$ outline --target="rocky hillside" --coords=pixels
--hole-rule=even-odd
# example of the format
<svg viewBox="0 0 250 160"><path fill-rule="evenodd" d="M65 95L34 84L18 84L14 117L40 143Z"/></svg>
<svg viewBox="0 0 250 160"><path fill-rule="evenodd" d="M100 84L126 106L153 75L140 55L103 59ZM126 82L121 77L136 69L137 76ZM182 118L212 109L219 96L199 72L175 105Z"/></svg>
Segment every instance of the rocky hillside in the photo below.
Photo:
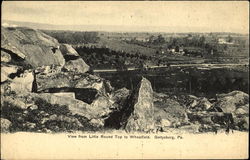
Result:
<svg viewBox="0 0 250 160"><path fill-rule="evenodd" d="M143 77L133 91L123 88L115 91L110 82L98 76L88 72L90 68L73 48L67 44L60 44L53 38L39 31L27 28L2 28L1 55L1 132L8 132L24 131L39 132L63 132L86 131L93 131L111 129L120 129L129 132L167 132L174 128L194 132L205 132L209 131L216 132L221 129L229 130L231 129L244 130L248 130L249 120L249 95L239 91L218 95L216 100L210 100L203 97L188 96L178 97L154 92L151 85L150 81Z"/></svg>

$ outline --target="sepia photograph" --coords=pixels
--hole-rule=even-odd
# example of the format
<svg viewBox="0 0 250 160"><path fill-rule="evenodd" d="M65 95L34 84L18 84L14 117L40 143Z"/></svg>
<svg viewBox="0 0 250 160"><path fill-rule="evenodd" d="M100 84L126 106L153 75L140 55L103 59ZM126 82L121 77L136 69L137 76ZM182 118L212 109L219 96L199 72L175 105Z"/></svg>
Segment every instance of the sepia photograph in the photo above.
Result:
<svg viewBox="0 0 250 160"><path fill-rule="evenodd" d="M249 109L249 1L243 1L3 1L1 8L1 159L217 159L221 158L234 159L248 159Z"/></svg>

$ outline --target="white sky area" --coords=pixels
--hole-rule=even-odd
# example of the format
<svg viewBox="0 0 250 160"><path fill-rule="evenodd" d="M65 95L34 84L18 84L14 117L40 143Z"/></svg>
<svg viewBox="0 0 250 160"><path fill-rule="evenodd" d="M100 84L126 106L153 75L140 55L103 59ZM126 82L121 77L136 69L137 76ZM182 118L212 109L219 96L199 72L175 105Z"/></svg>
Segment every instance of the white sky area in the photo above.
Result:
<svg viewBox="0 0 250 160"><path fill-rule="evenodd" d="M194 33L196 28L205 28L212 32L230 32L249 33L249 3L246 1L218 1L217 2L207 1L203 2L191 1L182 2L184 1L140 1L134 2L130 1L128 2L106 1L91 2L83 1L60 1L58 2L54 1L50 2L42 1L25 2L11 1L3 1L2 6L2 20L8 20L41 23L60 25L112 25L135 26L141 26L182 27L193 28Z"/></svg>

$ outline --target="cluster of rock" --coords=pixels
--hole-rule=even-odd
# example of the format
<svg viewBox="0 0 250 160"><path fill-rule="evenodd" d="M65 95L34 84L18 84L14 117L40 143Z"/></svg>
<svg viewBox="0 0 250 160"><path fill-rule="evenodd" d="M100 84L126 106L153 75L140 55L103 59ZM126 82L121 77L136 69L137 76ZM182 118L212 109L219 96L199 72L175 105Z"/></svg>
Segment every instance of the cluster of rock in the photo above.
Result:
<svg viewBox="0 0 250 160"><path fill-rule="evenodd" d="M193 96L187 96L184 103L180 103L176 98L165 94L153 92L150 81L143 77L137 87L131 91L125 88L115 90L108 81L98 76L88 73L90 68L72 47L67 44L60 44L53 38L39 31L27 28L2 28L1 55L1 132L27 131L40 132L62 132L85 131L91 131L100 130L108 128L123 129L129 132L137 131L142 132L148 132L167 131L171 128L192 128L192 131L207 131L216 128L226 128L233 118L233 129L244 130L248 130L249 104L249 95L239 91L218 95L216 100L212 101L205 98L200 98Z"/></svg>
<svg viewBox="0 0 250 160"><path fill-rule="evenodd" d="M125 88L115 91L107 80L92 74L88 73L90 68L72 47L67 44L60 44L53 38L39 31L27 28L20 28L2 28L1 57L1 131L25 131L52 132L86 130L94 130L104 128L114 113L123 111L128 98L131 92ZM136 124L132 124L134 118L131 114L126 121L123 117L123 122L127 121L130 125L122 126L125 127L133 126L136 130ZM146 84L151 87L149 81L142 79L142 86ZM149 99L148 102L152 108L152 101ZM140 98L139 91L136 95L139 100ZM140 108L141 103L134 106ZM146 118L145 116L142 123ZM117 121L115 123L121 123Z"/></svg>

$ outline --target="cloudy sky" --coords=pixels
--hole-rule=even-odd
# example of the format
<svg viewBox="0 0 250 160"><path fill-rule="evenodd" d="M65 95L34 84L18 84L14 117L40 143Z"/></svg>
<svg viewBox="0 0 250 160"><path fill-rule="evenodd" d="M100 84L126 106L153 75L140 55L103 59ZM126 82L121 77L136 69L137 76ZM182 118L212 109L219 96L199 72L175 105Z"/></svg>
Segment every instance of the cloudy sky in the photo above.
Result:
<svg viewBox="0 0 250 160"><path fill-rule="evenodd" d="M197 2L193 1L181 2L174 1L170 2L156 1L151 2L147 1L132 2L102 1L97 2L77 1L72 2L68 1L53 2L37 1L30 2L4 1L2 4L2 19L8 20L43 23L59 25L112 25L135 26L141 26L182 27L193 28L195 32L195 28L204 28L204 30L213 32L218 31L233 32L248 33L249 23L249 6L248 2L237 2L233 1L225 2L213 2L209 1L203 2Z"/></svg>

